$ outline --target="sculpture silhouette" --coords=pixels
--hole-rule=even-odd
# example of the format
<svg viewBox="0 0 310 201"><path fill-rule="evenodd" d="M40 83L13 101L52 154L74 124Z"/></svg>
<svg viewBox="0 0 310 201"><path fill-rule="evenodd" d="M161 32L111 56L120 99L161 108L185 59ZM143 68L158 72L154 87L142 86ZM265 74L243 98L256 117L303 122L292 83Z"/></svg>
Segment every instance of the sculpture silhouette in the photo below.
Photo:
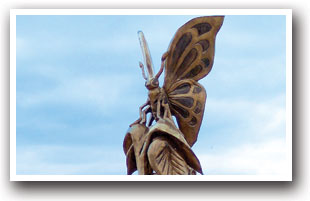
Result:
<svg viewBox="0 0 310 201"><path fill-rule="evenodd" d="M189 175L198 173L203 174L199 160L191 149L196 141L203 117L206 98L206 92L203 86L197 82L206 76L210 71L214 63L215 41L216 35L223 23L224 16L197 17L191 20L178 29L169 46L168 51L164 53L161 59L161 67L158 73L154 76L153 66L148 46L143 33L140 30L138 33L144 60L147 70L147 77L144 70L144 65L140 62L143 78L146 80L145 85L148 90L148 98L145 104L140 107L140 115L139 119L132 123L125 137L123 145L124 151L126 155L127 170L127 174L131 174L138 169L138 174L145 175L155 174L164 175ZM158 79L165 69L164 85L160 88ZM173 115L176 119L178 127L174 124ZM151 114L149 119L147 119L147 113Z"/></svg>

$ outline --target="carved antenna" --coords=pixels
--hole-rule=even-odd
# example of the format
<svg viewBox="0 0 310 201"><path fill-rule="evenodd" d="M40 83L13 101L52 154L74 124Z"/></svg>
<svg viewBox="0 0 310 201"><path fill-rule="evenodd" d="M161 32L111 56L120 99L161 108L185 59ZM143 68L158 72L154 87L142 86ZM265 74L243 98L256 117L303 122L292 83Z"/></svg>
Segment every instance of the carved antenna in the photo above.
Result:
<svg viewBox="0 0 310 201"><path fill-rule="evenodd" d="M170 52L165 52L162 57L161 60L161 67L159 71L156 75L155 77L158 79L162 73L165 65L165 63L164 63L169 53Z"/></svg>
<svg viewBox="0 0 310 201"><path fill-rule="evenodd" d="M140 62L139 63L139 67L140 67L142 71L142 75L145 80L147 80L147 77L146 77L143 64Z"/></svg>
<svg viewBox="0 0 310 201"><path fill-rule="evenodd" d="M146 40L142 31L138 31L138 35L140 43L141 48L142 50L144 61L145 65L146 64L148 75L148 79L154 78L154 77L153 65L150 53Z"/></svg>

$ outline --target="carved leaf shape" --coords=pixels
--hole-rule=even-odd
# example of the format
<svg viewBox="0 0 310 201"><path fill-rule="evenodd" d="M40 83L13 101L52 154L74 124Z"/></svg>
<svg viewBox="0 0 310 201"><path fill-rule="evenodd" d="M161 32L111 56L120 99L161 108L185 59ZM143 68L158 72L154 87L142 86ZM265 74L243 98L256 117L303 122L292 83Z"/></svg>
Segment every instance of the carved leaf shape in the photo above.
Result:
<svg viewBox="0 0 310 201"><path fill-rule="evenodd" d="M156 174L163 175L186 175L190 174L188 166L186 162L183 158L171 144L166 138L163 138L159 137L154 140L151 144L148 150L148 159L151 165L151 166L156 173Z"/></svg>

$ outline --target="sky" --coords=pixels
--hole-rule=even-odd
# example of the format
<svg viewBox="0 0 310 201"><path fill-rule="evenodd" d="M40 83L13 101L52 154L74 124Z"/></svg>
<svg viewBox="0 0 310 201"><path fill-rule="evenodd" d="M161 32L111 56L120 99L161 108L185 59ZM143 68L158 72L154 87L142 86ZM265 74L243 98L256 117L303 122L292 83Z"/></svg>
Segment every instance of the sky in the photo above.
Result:
<svg viewBox="0 0 310 201"><path fill-rule="evenodd" d="M136 31L142 30L148 42L156 73L160 66L160 59L177 29L195 16L78 16L18 15L16 21L16 173L23 175L57 174L64 175L126 175L126 161L122 146L123 140L129 125L139 117L138 108L147 100L147 90L138 63L143 60ZM229 16L225 16L223 25L216 38L215 58L213 68L207 77L199 81L206 88L207 98L204 116L197 142L192 148L200 161L204 174L209 175L277 175L284 174L286 163L286 143L285 139L286 113L285 102L286 54L286 26L285 16ZM162 85L164 75L159 79Z"/></svg>

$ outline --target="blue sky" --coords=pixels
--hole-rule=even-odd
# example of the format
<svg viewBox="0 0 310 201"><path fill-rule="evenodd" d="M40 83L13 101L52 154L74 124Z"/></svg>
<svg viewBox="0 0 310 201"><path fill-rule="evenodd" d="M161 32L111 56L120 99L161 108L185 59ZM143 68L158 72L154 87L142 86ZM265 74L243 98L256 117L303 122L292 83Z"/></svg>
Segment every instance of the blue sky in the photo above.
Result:
<svg viewBox="0 0 310 201"><path fill-rule="evenodd" d="M176 30L186 22L196 16L24 16L16 17L17 64L16 69L16 145L17 157L16 162L17 174L126 174L125 156L122 147L123 139L129 124L138 118L138 108L147 98L147 93L138 63L143 60L136 32L141 29L147 38L156 72L159 68L161 56L167 49L169 43ZM207 99L205 113L198 140L193 149L200 160L204 173L208 175L246 174L263 175L282 174L286 165L285 128L285 40L285 16L226 16L216 41L215 63L209 75L199 82L207 89Z"/></svg>

